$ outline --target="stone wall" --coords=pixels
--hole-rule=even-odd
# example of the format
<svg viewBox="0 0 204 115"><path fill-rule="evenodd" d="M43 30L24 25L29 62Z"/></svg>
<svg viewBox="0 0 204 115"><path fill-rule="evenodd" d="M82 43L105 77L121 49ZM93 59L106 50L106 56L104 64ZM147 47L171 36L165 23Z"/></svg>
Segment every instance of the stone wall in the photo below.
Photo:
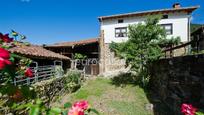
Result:
<svg viewBox="0 0 204 115"><path fill-rule="evenodd" d="M125 69L125 66L126 64L124 59L121 59L115 55L115 53L110 50L109 45L110 44L105 44L104 50L105 58L105 72L109 72L112 71Z"/></svg>
<svg viewBox="0 0 204 115"><path fill-rule="evenodd" d="M117 73L122 70L122 72L125 68L126 70L126 64L124 59L121 59L115 55L115 53L110 50L109 45L110 45L109 43L105 43L104 40L104 32L105 31L101 30L99 42L99 50L100 56L99 54L100 59L99 68L99 73L104 76L106 76L111 73L111 74L114 73L114 74Z"/></svg>
<svg viewBox="0 0 204 115"><path fill-rule="evenodd" d="M191 55L193 56L188 56L178 57L166 59L162 59L154 63L151 71L152 75L150 82L151 86L155 93L157 93L161 100L166 104L167 104L171 111L172 111L176 114L180 114L180 107L182 103L191 103L195 106L199 108L200 108L204 107L204 55Z"/></svg>

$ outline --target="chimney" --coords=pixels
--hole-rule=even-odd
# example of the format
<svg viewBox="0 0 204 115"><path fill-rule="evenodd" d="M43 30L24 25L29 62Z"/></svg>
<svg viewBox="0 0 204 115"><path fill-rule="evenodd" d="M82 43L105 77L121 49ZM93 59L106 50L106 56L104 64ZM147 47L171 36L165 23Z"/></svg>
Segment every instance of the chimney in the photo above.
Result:
<svg viewBox="0 0 204 115"><path fill-rule="evenodd" d="M174 5L173 3L173 8L176 9L181 8L181 7L180 3L175 3Z"/></svg>

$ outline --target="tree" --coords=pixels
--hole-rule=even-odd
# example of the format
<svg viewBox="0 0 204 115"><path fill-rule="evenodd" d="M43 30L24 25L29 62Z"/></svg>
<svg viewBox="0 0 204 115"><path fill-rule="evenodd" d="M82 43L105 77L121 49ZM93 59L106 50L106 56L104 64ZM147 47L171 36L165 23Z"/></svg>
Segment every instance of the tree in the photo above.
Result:
<svg viewBox="0 0 204 115"><path fill-rule="evenodd" d="M160 17L161 16L157 16L153 17L148 17L146 21L143 23L141 23L133 25L129 25L128 29L129 29L128 37L129 37L128 41L121 43L115 43L113 42L110 46L111 49L116 52L116 55L121 56L119 57L125 58L128 65L131 65L132 70L136 71L140 77L143 84L144 84L145 79L148 79L147 74L148 72L146 68L147 68L150 63L156 60L157 60L163 55L162 50L159 43L164 39L166 39L166 34L164 29L158 24ZM145 76L144 74L145 72Z"/></svg>

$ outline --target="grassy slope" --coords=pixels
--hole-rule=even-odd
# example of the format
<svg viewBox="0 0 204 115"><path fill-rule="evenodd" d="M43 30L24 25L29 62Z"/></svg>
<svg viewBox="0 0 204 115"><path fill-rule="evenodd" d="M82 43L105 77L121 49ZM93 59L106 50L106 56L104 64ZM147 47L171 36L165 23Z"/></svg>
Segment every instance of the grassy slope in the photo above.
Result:
<svg viewBox="0 0 204 115"><path fill-rule="evenodd" d="M57 102L54 105L62 106L64 102L72 102L72 103L78 100L82 100L83 99L88 100L91 106L96 109L102 114L107 115L150 115L154 113L151 111L145 110L145 104L149 103L147 99L143 90L137 86L134 86L128 85L122 88L121 87L117 87L111 84L111 81L108 79L97 78L96 80L91 80L86 83L80 90L75 93L68 95L67 95L62 98Z"/></svg>
<svg viewBox="0 0 204 115"><path fill-rule="evenodd" d="M198 28L202 26L202 24L191 24L191 33L198 29Z"/></svg>

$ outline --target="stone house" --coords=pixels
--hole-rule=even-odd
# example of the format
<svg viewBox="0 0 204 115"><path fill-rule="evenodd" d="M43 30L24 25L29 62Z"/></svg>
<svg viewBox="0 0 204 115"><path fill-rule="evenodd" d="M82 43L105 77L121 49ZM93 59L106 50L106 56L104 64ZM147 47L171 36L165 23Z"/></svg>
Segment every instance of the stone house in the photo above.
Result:
<svg viewBox="0 0 204 115"><path fill-rule="evenodd" d="M121 14L106 16L102 16L98 18L100 23L101 36L100 41L100 71L102 73L110 72L115 70L116 69L123 69L125 64L123 61L118 60L110 50L108 45L112 42L123 42L127 40L128 40L128 34L127 36L128 30L128 26L132 24L134 24L143 23L147 17L147 16L162 15L162 19L158 23L166 30L167 38L176 37L180 37L182 43L186 43L186 42L190 41L190 24L191 16L192 12L198 8L200 7L198 6L186 7L181 7L180 3L175 3L172 8L167 9L163 9L146 11L136 12Z"/></svg>
<svg viewBox="0 0 204 115"><path fill-rule="evenodd" d="M49 45L45 45L45 48L50 50L67 56L73 59L73 57L74 53L78 53L87 54L89 58L93 58L93 56L99 60L98 66L99 68L98 73L102 74L105 73L113 73L114 71L118 71L123 70L126 68L126 64L125 60L119 58L110 50L109 45L112 42L123 42L127 40L128 40L128 25L142 23L147 19L147 16L152 15L152 16L157 15L162 15L162 18L159 23L166 30L167 38L176 37L180 37L182 43L187 43L190 39L190 21L192 12L198 8L200 7L198 6L186 7L181 7L180 3L175 3L172 8L155 10L136 12L121 14L106 16L100 16L98 19L100 23L100 35L101 36L96 39L90 39L73 42L55 43L57 44Z"/></svg>

